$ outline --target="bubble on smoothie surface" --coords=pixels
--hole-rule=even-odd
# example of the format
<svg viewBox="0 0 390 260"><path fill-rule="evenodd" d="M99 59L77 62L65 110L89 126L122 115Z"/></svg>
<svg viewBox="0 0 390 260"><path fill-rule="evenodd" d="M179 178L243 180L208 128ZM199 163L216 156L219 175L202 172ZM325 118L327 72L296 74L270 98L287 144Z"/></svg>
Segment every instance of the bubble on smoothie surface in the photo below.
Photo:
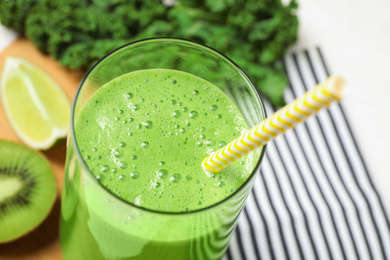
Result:
<svg viewBox="0 0 390 260"><path fill-rule="evenodd" d="M168 176L168 171L165 169L160 169L157 173L158 177L162 178L163 179L167 178Z"/></svg>
<svg viewBox="0 0 390 260"><path fill-rule="evenodd" d="M133 179L138 179L139 177L139 172L135 171L134 171L130 173L130 177Z"/></svg>
<svg viewBox="0 0 390 260"><path fill-rule="evenodd" d="M179 118L181 114L182 113L178 110L176 110L172 112L172 116L176 118Z"/></svg>
<svg viewBox="0 0 390 260"><path fill-rule="evenodd" d="M118 167L122 169L126 169L128 166L127 162L123 161L121 161L118 163Z"/></svg>
<svg viewBox="0 0 390 260"><path fill-rule="evenodd" d="M101 167L101 171L104 172L108 172L110 168L108 165L105 165Z"/></svg>
<svg viewBox="0 0 390 260"><path fill-rule="evenodd" d="M224 147L227 143L224 141L220 141L218 144L219 147Z"/></svg>
<svg viewBox="0 0 390 260"><path fill-rule="evenodd" d="M181 180L181 175L178 173L176 173L172 175L170 179L171 182L175 183L179 183Z"/></svg>
<svg viewBox="0 0 390 260"><path fill-rule="evenodd" d="M225 182L218 182L218 184L217 185L222 188L225 187L226 183L225 185Z"/></svg>
<svg viewBox="0 0 390 260"><path fill-rule="evenodd" d="M117 150L113 150L113 155L117 158L119 158L123 156L124 154L125 153L121 150L115 149Z"/></svg>
<svg viewBox="0 0 390 260"><path fill-rule="evenodd" d="M218 107L217 105L214 105L210 106L210 108L211 111L215 111L219 108Z"/></svg>
<svg viewBox="0 0 390 260"><path fill-rule="evenodd" d="M129 99L133 98L134 94L133 96L133 93L128 93L124 94L125 97Z"/></svg>
<svg viewBox="0 0 390 260"><path fill-rule="evenodd" d="M206 141L206 145L208 146L212 146L217 142L213 139L209 139Z"/></svg>
<svg viewBox="0 0 390 260"><path fill-rule="evenodd" d="M193 119L197 118L198 116L198 112L196 111L192 111L189 113L189 117Z"/></svg>
<svg viewBox="0 0 390 260"><path fill-rule="evenodd" d="M153 126L153 122L151 121L145 121L147 122L143 122L143 127L144 125L147 129L151 129Z"/></svg>

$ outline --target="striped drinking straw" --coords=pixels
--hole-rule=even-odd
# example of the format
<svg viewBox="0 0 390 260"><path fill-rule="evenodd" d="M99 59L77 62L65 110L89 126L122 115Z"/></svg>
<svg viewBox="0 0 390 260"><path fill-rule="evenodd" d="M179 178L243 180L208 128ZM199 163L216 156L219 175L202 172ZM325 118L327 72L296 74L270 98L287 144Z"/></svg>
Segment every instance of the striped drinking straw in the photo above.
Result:
<svg viewBox="0 0 390 260"><path fill-rule="evenodd" d="M250 152L262 146L279 135L284 133L287 129L292 128L299 123L304 121L312 115L317 113L321 108L328 107L332 102L340 100L343 88L345 84L343 78L336 76L331 76L325 81L292 102L288 104L253 128L243 134L202 161L202 166L205 171L210 172L217 172L221 170Z"/></svg>

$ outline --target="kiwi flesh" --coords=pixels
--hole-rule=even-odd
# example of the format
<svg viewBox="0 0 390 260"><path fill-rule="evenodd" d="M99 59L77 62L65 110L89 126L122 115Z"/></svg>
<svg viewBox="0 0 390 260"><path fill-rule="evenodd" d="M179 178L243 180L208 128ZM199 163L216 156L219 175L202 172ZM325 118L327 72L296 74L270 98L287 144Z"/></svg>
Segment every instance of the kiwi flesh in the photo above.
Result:
<svg viewBox="0 0 390 260"><path fill-rule="evenodd" d="M0 244L12 241L32 231L46 218L54 203L57 192L57 187L55 178L52 170L46 159L39 153L19 144L0 140Z"/></svg>

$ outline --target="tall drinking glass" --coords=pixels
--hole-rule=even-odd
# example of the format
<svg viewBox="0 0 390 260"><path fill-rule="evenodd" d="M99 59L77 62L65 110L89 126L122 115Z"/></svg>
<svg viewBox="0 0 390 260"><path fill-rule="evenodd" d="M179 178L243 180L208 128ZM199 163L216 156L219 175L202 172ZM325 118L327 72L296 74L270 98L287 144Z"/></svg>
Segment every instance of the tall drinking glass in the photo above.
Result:
<svg viewBox="0 0 390 260"><path fill-rule="evenodd" d="M60 237L62 254L66 260L91 259L218 259L223 257L237 223L238 218L253 184L265 151L265 147L255 152L255 162L252 168L252 173L243 185L231 195L215 204L198 210L180 213L161 212L141 207L123 200L112 193L101 184L87 166L82 157L75 138L75 123L87 100L100 88L113 79L129 72L148 69L171 69L186 72L206 80L221 89L235 104L251 128L265 118L264 108L256 88L247 76L236 64L220 53L208 47L181 39L157 38L139 41L121 47L101 59L84 77L75 96L72 109L62 199Z"/></svg>

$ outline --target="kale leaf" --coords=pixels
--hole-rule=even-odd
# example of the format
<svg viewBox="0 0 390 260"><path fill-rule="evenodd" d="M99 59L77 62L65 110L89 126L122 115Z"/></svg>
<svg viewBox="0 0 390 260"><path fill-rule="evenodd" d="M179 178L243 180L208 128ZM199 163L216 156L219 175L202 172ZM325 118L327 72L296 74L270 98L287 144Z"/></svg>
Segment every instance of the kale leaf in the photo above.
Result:
<svg viewBox="0 0 390 260"><path fill-rule="evenodd" d="M176 37L189 39L212 47L228 56L244 70L263 94L276 106L284 105L283 93L288 81L280 61L287 48L297 40L298 20L295 12L297 8L297 0L292 0L287 4L283 4L282 0L164 0L37 0L13 0L11 1L0 1L0 20L3 25L16 30L27 36L41 51L59 60L62 65L74 69L86 70L107 53L128 42L149 37Z"/></svg>

